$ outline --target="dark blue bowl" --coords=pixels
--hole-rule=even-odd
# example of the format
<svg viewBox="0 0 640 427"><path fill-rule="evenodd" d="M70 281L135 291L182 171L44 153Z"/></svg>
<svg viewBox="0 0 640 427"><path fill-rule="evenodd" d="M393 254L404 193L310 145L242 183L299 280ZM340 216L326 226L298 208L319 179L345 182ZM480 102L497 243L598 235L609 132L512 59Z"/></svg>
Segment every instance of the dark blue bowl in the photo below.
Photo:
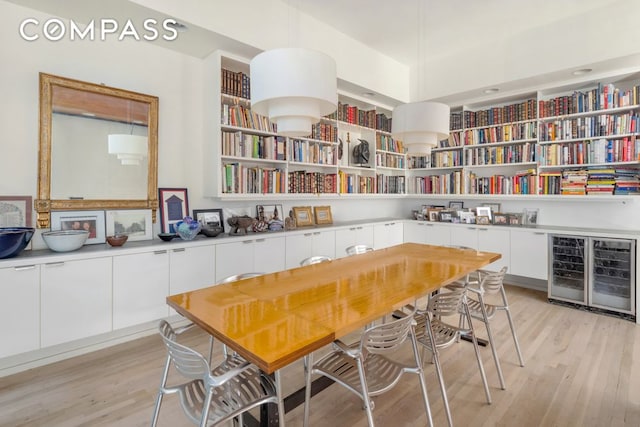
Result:
<svg viewBox="0 0 640 427"><path fill-rule="evenodd" d="M0 227L0 259L17 256L29 243L35 231L35 228L25 227Z"/></svg>

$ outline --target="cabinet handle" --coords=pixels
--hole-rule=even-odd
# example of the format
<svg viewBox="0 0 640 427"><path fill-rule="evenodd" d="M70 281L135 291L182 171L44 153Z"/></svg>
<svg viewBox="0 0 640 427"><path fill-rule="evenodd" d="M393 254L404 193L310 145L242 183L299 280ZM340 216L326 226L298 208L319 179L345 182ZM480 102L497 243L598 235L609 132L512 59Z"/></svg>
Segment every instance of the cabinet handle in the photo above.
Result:
<svg viewBox="0 0 640 427"><path fill-rule="evenodd" d="M435 225L433 224L424 224L425 226L432 227Z"/></svg>
<svg viewBox="0 0 640 427"><path fill-rule="evenodd" d="M153 254L157 255L166 254L167 252L167 250L158 250L153 252L155 253Z"/></svg>
<svg viewBox="0 0 640 427"><path fill-rule="evenodd" d="M187 249L183 248L176 248L178 249L174 249L171 251L176 252L183 252Z"/></svg>
<svg viewBox="0 0 640 427"><path fill-rule="evenodd" d="M488 228L478 228L479 231L488 231ZM471 227L470 229L472 229Z"/></svg>
<svg viewBox="0 0 640 427"><path fill-rule="evenodd" d="M54 262L52 263L48 263L44 265L47 267L59 267L64 266L65 263L63 262Z"/></svg>
<svg viewBox="0 0 640 427"><path fill-rule="evenodd" d="M267 239L261 238L263 239L256 239L255 242L263 242Z"/></svg>
<svg viewBox="0 0 640 427"><path fill-rule="evenodd" d="M313 235L319 235L322 233L318 232L314 232Z"/></svg>
<svg viewBox="0 0 640 427"><path fill-rule="evenodd" d="M476 228L474 227L468 227L469 230L476 230Z"/></svg>
<svg viewBox="0 0 640 427"><path fill-rule="evenodd" d="M349 228L349 230L354 231L352 230L356 230L356 229L354 226L353 228Z"/></svg>
<svg viewBox="0 0 640 427"><path fill-rule="evenodd" d="M362 229L364 227L357 227L358 230Z"/></svg>
<svg viewBox="0 0 640 427"><path fill-rule="evenodd" d="M389 226L392 224L386 223L388 224L384 224L384 226Z"/></svg>
<svg viewBox="0 0 640 427"><path fill-rule="evenodd" d="M253 240L246 240L241 243L248 244L253 243Z"/></svg>
<svg viewBox="0 0 640 427"><path fill-rule="evenodd" d="M17 271L21 271L35 269L35 265L28 265L24 266L18 266L14 267L14 270Z"/></svg>
<svg viewBox="0 0 640 427"><path fill-rule="evenodd" d="M537 235L544 235L547 233L541 232L535 232L532 234Z"/></svg>
<svg viewBox="0 0 640 427"><path fill-rule="evenodd" d="M309 237L307 236L312 236L312 233L304 233L303 235Z"/></svg>

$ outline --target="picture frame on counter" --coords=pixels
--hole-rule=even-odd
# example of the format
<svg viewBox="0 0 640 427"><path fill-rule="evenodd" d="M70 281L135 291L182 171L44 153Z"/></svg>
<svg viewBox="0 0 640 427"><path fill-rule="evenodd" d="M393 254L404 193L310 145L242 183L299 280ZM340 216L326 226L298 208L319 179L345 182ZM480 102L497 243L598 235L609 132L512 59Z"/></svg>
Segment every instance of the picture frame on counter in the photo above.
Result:
<svg viewBox="0 0 640 427"><path fill-rule="evenodd" d="M50 225L52 230L86 230L90 232L85 244L100 244L106 242L105 225L105 211L52 211Z"/></svg>
<svg viewBox="0 0 640 427"><path fill-rule="evenodd" d="M534 208L524 208L522 218L522 224L525 225L537 225L537 221L539 210L540 209Z"/></svg>
<svg viewBox="0 0 640 427"><path fill-rule="evenodd" d="M518 226L522 225L523 214L519 213L509 213L508 215L507 213L509 224L509 225L514 226Z"/></svg>
<svg viewBox="0 0 640 427"><path fill-rule="evenodd" d="M32 196L0 196L0 227L32 227Z"/></svg>
<svg viewBox="0 0 640 427"><path fill-rule="evenodd" d="M449 209L460 210L462 210L464 207L464 202L462 201L450 201L449 204Z"/></svg>
<svg viewBox="0 0 640 427"><path fill-rule="evenodd" d="M127 241L140 241L153 239L153 234L152 213L150 209L139 209L137 210L110 210L106 211L106 234L109 236L123 234L128 236Z"/></svg>
<svg viewBox="0 0 640 427"><path fill-rule="evenodd" d="M218 208L212 209L194 209L192 215L193 219L200 223L204 227L224 227L224 221L223 210Z"/></svg>
<svg viewBox="0 0 640 427"><path fill-rule="evenodd" d="M439 222L440 218L439 214L442 209L443 208L429 208L427 212L428 217L424 217L430 221L435 222Z"/></svg>
<svg viewBox="0 0 640 427"><path fill-rule="evenodd" d="M310 206L302 206L298 207L293 207L293 212L297 227L301 227L314 225L313 213Z"/></svg>
<svg viewBox="0 0 640 427"><path fill-rule="evenodd" d="M476 217L474 212L468 211L460 211L459 213L460 221L461 223L470 224L475 224Z"/></svg>
<svg viewBox="0 0 640 427"><path fill-rule="evenodd" d="M493 224L496 225L509 225L509 220L508 215L500 213L494 213L493 218Z"/></svg>
<svg viewBox="0 0 640 427"><path fill-rule="evenodd" d="M176 233L175 224L178 222L183 220L189 214L188 195L187 188L158 188L159 201L160 207L159 205L161 224L161 233Z"/></svg>
<svg viewBox="0 0 640 427"><path fill-rule="evenodd" d="M482 202L481 207L489 207L492 213L493 212L501 212L501 204L499 203L483 203Z"/></svg>
<svg viewBox="0 0 640 427"><path fill-rule="evenodd" d="M476 217L476 224L483 225L490 225L491 223L491 218L487 216L482 215Z"/></svg>
<svg viewBox="0 0 640 427"><path fill-rule="evenodd" d="M479 217L486 217L489 219L489 223L491 222L492 216L492 208L489 206L478 206L480 207L476 207L476 215ZM477 223L480 224L480 222Z"/></svg>
<svg viewBox="0 0 640 427"><path fill-rule="evenodd" d="M314 211L315 223L318 225L323 225L332 224L333 222L331 208L330 206L315 206Z"/></svg>

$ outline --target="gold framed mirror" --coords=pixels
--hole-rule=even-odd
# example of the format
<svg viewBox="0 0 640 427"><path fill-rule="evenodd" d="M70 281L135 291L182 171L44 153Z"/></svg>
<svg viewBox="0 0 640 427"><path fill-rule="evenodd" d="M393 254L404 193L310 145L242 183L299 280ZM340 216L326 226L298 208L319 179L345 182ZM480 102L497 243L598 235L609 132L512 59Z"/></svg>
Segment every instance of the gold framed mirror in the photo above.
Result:
<svg viewBox="0 0 640 427"><path fill-rule="evenodd" d="M151 209L154 223L158 206L157 191L158 119L158 97L52 75L40 72L40 112L38 196L34 203L38 228L50 228L50 211L68 210Z"/></svg>

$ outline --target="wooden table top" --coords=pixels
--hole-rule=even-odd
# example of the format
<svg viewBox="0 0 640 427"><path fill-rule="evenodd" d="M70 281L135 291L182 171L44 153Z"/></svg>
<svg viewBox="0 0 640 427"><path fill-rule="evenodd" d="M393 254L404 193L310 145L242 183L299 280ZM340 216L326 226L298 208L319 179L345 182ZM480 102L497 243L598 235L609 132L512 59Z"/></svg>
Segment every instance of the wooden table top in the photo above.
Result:
<svg viewBox="0 0 640 427"><path fill-rule="evenodd" d="M359 255L292 269L176 295L168 296L167 301L170 306L239 353L267 373L271 373L353 331L358 329L427 294L499 259L501 254L410 243L400 245Z"/></svg>

